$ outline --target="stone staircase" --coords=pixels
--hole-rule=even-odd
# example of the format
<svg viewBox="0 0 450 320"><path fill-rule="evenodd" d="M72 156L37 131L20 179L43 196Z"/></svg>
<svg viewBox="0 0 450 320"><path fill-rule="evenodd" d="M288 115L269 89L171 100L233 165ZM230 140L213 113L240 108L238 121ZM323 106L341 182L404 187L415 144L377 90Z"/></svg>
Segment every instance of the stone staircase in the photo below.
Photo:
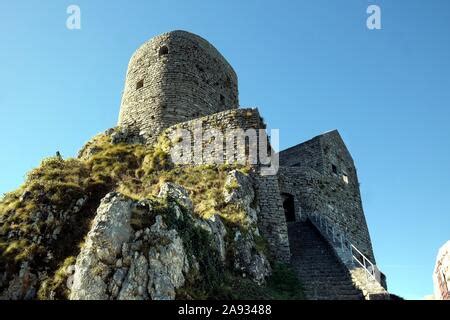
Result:
<svg viewBox="0 0 450 320"><path fill-rule="evenodd" d="M289 240L292 255L291 262L293 268L297 271L299 279L302 282L305 292L307 298L313 300L364 300L363 293L353 285L349 272L339 261L332 248L310 221L304 222L293 222L288 224Z"/></svg>

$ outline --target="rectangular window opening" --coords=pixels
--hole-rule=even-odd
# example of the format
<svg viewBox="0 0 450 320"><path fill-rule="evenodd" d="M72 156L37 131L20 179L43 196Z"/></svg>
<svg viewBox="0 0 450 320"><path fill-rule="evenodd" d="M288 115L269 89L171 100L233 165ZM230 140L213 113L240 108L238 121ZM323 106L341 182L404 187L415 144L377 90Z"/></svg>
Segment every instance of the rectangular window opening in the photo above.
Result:
<svg viewBox="0 0 450 320"><path fill-rule="evenodd" d="M144 80L141 80L137 82L136 86L136 90L137 90L143 87L144 83Z"/></svg>

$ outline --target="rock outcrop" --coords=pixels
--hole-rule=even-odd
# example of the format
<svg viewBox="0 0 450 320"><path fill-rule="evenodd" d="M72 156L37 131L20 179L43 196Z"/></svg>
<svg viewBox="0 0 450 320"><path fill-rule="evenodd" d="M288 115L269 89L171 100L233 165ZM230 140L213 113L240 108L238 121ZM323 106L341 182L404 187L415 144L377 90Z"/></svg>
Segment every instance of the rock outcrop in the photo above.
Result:
<svg viewBox="0 0 450 320"><path fill-rule="evenodd" d="M150 201L137 201L115 192L107 194L102 200L80 253L77 257L70 292L70 299L90 299L101 300L108 299L131 300L171 300L176 298L177 289L183 287L190 272L198 272L198 264L197 257L187 250L183 239L175 225L179 221L189 220L192 224L192 228L198 228L205 231L210 235L211 243L202 245L210 245L212 249L217 251L223 265L227 258L227 229L218 214L208 219L202 219L195 216L192 202L187 191L180 186L170 183L165 183L160 188L159 199L168 201L171 211L165 215L155 209ZM265 255L256 248L253 232L249 232L244 235L238 230L233 240L234 268L244 276L254 280L257 284L262 285L270 274L270 265ZM249 199L242 199L237 192L232 199L249 207Z"/></svg>
<svg viewBox="0 0 450 320"><path fill-rule="evenodd" d="M134 201L117 193L110 193L102 201L99 207L91 229L88 234L86 242L77 258L71 291L70 299L113 299L130 300L161 299L166 300L175 298L175 290L184 284L184 276L189 270L189 264L182 240L175 229L168 228L161 215L155 215L149 203ZM132 228L133 219L140 219L139 224L149 226L138 230Z"/></svg>
<svg viewBox="0 0 450 320"><path fill-rule="evenodd" d="M109 295L107 291L108 287L108 278L113 272L116 262L116 258L120 255L123 244L128 243L133 233L130 223L131 217L132 201L125 198L117 194L109 193L102 201L99 207L91 229L87 235L87 239L77 259L75 267L75 273L73 277L73 284L71 290L71 299L108 299Z"/></svg>
<svg viewBox="0 0 450 320"><path fill-rule="evenodd" d="M233 170L228 175L225 184L223 192L226 203L235 204L243 213L242 225L246 226L249 229L244 233L239 230L235 231L234 242L234 268L244 276L248 276L259 284L264 283L265 279L270 275L271 271L270 265L265 254L257 249L256 238L261 238L257 224L259 208L256 204L255 197L255 193L251 179L249 176L237 170Z"/></svg>

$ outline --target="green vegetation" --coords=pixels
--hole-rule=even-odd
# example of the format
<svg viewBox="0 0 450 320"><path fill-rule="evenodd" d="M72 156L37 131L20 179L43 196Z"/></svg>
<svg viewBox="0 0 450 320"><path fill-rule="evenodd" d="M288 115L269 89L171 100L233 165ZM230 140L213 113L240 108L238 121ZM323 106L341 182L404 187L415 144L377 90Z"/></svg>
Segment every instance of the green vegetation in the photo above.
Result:
<svg viewBox="0 0 450 320"><path fill-rule="evenodd" d="M213 242L212 236L205 230L195 225L194 222L181 206L183 213L183 219L177 219L173 207L169 201L168 207L164 208L165 214L165 220L169 225L177 230L183 242L183 246L187 254L191 271L186 280L186 284L178 293L179 298L200 299L207 299L215 294L215 288L221 286L224 267L220 259L219 252L212 246ZM198 263L198 270L191 267Z"/></svg>
<svg viewBox="0 0 450 320"><path fill-rule="evenodd" d="M242 299L253 300L257 300L261 299L266 300L298 300L305 299L302 287L297 278L294 271L288 265L282 264L274 263L271 277L267 281L266 285L262 286L255 285L255 284L252 280L243 278L239 276L228 273L225 277L225 280L221 288L219 299L227 299L238 300Z"/></svg>
<svg viewBox="0 0 450 320"><path fill-rule="evenodd" d="M74 256L68 256L56 271L53 277L44 280L37 294L38 298L42 300L53 298L67 298L69 294L67 287L68 273L68 267L74 264L76 259ZM55 297L51 297L54 292Z"/></svg>
<svg viewBox="0 0 450 320"><path fill-rule="evenodd" d="M0 247L5 249L0 252L1 266L12 270L17 269L21 262L32 258L32 262L42 262L49 251L59 258L61 254L65 255L72 244L70 240L72 236L77 237L86 231L84 222L87 211L81 211L69 217L65 222L64 214L56 215L57 212L63 213L75 204L77 200L90 193L89 169L87 165L75 159L62 160L55 157L45 159L40 166L29 173L23 186L16 191L5 195L0 202L0 219L1 223L0 236ZM51 237L58 227L60 233L64 232L68 242L52 245L48 245L49 240L45 236Z"/></svg>
<svg viewBox="0 0 450 320"><path fill-rule="evenodd" d="M94 139L96 153L88 159L70 159L64 160L59 157L53 157L43 160L40 166L28 173L25 182L18 190L4 195L0 202L0 271L7 270L11 273L17 273L23 261L28 261L30 266L39 270L46 269L50 272L51 279L45 282L45 287L41 288L39 296L43 297L49 292L46 288L53 288L60 283L61 273L58 268L69 258L77 255L84 238L87 233L99 202L106 193L118 187L122 179L130 179L134 177L136 170L140 167L145 155L145 149L142 145L110 144L108 136L102 135ZM64 241L56 241L59 235L64 236ZM56 290L63 295L58 297L64 297L63 290ZM77 205L79 200L84 203Z"/></svg>
<svg viewBox="0 0 450 320"><path fill-rule="evenodd" d="M267 288L273 299L286 300L294 300L305 299L302 286L295 272L289 265L278 263L272 263L273 269L272 275L269 279L267 283Z"/></svg>
<svg viewBox="0 0 450 320"><path fill-rule="evenodd" d="M244 278L226 269L222 274L219 281L208 287L208 291L202 291L198 289L195 283L190 282L178 291L177 299L202 299L225 300L301 300L306 299L301 285L291 267L287 265L274 263L273 274L267 281L266 285L260 286L256 285L251 279Z"/></svg>

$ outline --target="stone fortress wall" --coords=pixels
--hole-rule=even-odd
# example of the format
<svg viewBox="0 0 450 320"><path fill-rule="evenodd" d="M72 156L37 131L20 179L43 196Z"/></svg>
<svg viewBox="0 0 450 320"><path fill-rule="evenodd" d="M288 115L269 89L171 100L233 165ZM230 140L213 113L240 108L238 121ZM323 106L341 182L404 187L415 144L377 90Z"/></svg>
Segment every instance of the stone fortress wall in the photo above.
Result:
<svg viewBox="0 0 450 320"><path fill-rule="evenodd" d="M238 107L238 86L236 73L221 54L210 44L199 36L183 31L173 31L156 37L143 44L134 54L129 63L121 105L118 125L137 129L148 139L153 139L164 129L174 124Z"/></svg>
<svg viewBox="0 0 450 320"><path fill-rule="evenodd" d="M233 153L233 159L228 159L226 149L227 137L236 137L232 134L237 130L245 132L249 129L254 129L257 138L251 141L258 142L258 130L266 127L257 109L255 108L240 108L219 112L192 120L179 123L164 130L164 133L173 140L176 140L178 134L180 129L190 134L191 150L191 160L198 156L195 151L197 147L194 141L203 140L202 147L203 152L201 162L206 164L223 163L233 163L237 156L236 152ZM214 162L219 158L214 151L214 148L208 148L215 143L215 139L208 134L214 135L218 133L222 135L223 147L222 149L223 157L220 157L220 162ZM233 138L233 146L235 151L237 151L237 140ZM249 145L251 140L247 139L245 147L248 151ZM206 152L210 149L213 149L211 153Z"/></svg>

